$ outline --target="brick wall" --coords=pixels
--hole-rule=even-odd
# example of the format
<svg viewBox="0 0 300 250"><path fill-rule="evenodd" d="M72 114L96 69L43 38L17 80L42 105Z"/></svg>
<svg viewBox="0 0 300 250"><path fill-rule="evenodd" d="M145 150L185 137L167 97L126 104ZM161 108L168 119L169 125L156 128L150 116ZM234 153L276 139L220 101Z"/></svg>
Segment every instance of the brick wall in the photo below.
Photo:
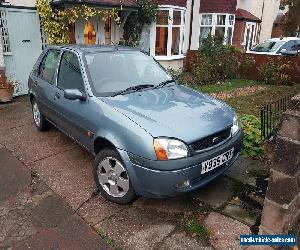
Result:
<svg viewBox="0 0 300 250"><path fill-rule="evenodd" d="M284 25L282 24L274 24L272 31L272 38L275 38L279 37L284 36Z"/></svg>
<svg viewBox="0 0 300 250"><path fill-rule="evenodd" d="M1 68L0 66L0 85L4 84L6 81L5 68Z"/></svg>
<svg viewBox="0 0 300 250"><path fill-rule="evenodd" d="M240 21L236 20L234 30L233 39L232 44L237 47L241 49L244 49L244 46L240 44L242 44L244 40L244 34L246 23L245 21Z"/></svg>
<svg viewBox="0 0 300 250"><path fill-rule="evenodd" d="M260 230L260 233L265 234L287 234L291 229L295 228L300 215L300 94L293 98L291 106L285 113L279 130L273 141L268 143L266 147L268 155L272 163L271 171L272 173L270 178L262 215Z"/></svg>

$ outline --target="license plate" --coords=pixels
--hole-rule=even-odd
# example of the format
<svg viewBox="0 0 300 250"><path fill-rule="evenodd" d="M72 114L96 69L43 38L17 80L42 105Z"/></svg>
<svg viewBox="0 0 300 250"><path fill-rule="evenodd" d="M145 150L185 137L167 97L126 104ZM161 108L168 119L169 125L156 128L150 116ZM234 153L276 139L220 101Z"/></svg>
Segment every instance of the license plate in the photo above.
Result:
<svg viewBox="0 0 300 250"><path fill-rule="evenodd" d="M227 162L233 158L234 148L233 148L228 151L227 151L220 155L213 158L202 163L202 167L201 174L204 174L217 168Z"/></svg>

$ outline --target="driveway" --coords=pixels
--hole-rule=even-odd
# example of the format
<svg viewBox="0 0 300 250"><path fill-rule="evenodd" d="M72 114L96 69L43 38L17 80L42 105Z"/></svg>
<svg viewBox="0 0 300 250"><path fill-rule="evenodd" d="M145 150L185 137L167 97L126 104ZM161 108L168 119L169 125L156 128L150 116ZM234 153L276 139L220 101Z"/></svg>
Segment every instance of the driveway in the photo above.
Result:
<svg viewBox="0 0 300 250"><path fill-rule="evenodd" d="M161 200L140 198L132 204L124 206L113 204L103 199L96 191L92 174L92 168L93 156L87 152L64 135L54 128L44 133L38 132L32 122L30 104L26 97L21 97L11 103L0 105L0 147L20 164L16 168L19 173L18 183L11 182L9 186L11 190L0 187L0 226L17 223L18 219L28 212L27 208L19 211L16 207L24 207L23 201L29 197L33 201L30 206L30 210L37 214L42 213L49 208L56 216L49 217L43 216L24 221L13 230L0 230L0 247L23 246L39 248L43 242L48 240L44 229L50 230L48 241L65 233L65 237L61 238L63 247L66 241L71 242L77 238L66 232L65 228L87 231L92 228L92 233L88 232L91 244L106 244L116 248L129 249L203 249L231 247L239 248L238 242L239 235L245 233L251 233L249 227L256 220L243 216L242 223L234 219L236 217L229 212L235 209L237 199L234 194L235 181L231 178L224 176L206 187L193 193L175 198ZM208 233L197 230L191 224L195 219ZM6 158L0 154L0 173L5 171L3 166ZM241 176L240 166L235 166L231 174ZM4 206L16 208L4 216ZM39 235L36 243L32 242L35 235ZM19 170L24 168L29 169L29 174L23 170ZM101 237L101 243L96 236ZM228 210L229 217L225 216ZM54 209L52 204L57 204ZM218 220L223 226L218 225Z"/></svg>

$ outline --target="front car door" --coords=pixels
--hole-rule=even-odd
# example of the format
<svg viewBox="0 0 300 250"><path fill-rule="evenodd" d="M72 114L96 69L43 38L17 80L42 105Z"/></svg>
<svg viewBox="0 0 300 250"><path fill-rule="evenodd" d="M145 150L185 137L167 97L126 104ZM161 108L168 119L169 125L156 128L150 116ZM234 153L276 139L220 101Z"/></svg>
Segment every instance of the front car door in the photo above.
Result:
<svg viewBox="0 0 300 250"><path fill-rule="evenodd" d="M78 100L69 100L64 97L64 89L76 89L86 95L86 90L84 82L82 75L82 70L79 61L78 55L71 51L65 50L62 54L58 71L56 91L55 95L56 109L59 114L60 118L60 122L59 127L67 134L85 147L90 150L92 149L92 133L89 128L93 127L92 122L92 117L90 114L91 110L89 110L89 97L84 101Z"/></svg>

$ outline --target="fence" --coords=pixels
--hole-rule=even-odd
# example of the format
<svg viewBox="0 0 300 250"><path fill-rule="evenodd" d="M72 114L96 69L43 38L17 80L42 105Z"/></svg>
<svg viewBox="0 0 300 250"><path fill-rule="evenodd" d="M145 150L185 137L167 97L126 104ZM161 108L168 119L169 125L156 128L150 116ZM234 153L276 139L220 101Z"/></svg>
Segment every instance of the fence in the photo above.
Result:
<svg viewBox="0 0 300 250"><path fill-rule="evenodd" d="M283 114L287 109L291 101L293 95L289 95L275 102L269 104L261 108L261 134L262 140L268 139L273 133L274 131L278 126L281 120Z"/></svg>

